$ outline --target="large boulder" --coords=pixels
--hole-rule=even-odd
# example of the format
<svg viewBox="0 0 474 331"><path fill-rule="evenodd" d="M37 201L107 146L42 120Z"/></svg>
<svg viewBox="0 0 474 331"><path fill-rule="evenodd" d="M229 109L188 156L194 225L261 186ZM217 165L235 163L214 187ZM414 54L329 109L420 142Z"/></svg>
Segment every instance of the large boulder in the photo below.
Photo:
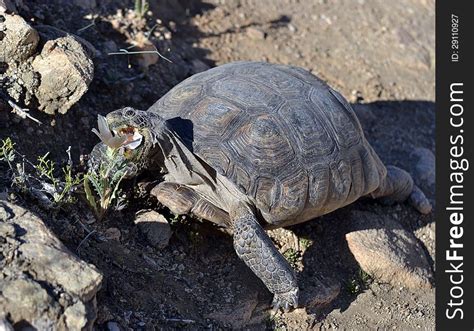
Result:
<svg viewBox="0 0 474 331"><path fill-rule="evenodd" d="M426 255L421 245L413 233L406 230L396 221L386 216L381 216L368 212L357 211L353 212L351 222L354 226L354 231L346 234L346 239L350 250L362 269L378 281L391 284L395 286L402 286L414 289L421 288L432 288L431 284L433 277L431 268Z"/></svg>
<svg viewBox="0 0 474 331"><path fill-rule="evenodd" d="M17 329L32 327L38 330L90 330L96 317L96 293L101 288L102 276L95 267L79 259L73 254L53 235L40 218L31 212L19 206L0 200L0 270L0 322L0 329L2 324L10 325Z"/></svg>
<svg viewBox="0 0 474 331"><path fill-rule="evenodd" d="M40 84L36 90L35 95L39 103L39 109L49 114L54 114L57 110L61 113L66 113L69 108L77 102L88 89L88 87L93 78L94 67L92 62L84 48L72 35L67 36L47 41L44 46L40 54L36 56L32 63L33 70L41 75Z"/></svg>
<svg viewBox="0 0 474 331"><path fill-rule="evenodd" d="M8 63L24 61L35 53L39 40L39 36L36 30L34 29L19 15L3 13L0 10L0 62Z"/></svg>
<svg viewBox="0 0 474 331"><path fill-rule="evenodd" d="M49 114L66 113L82 96L87 90L93 78L94 66L91 58L95 56L97 52L92 45L83 39L53 27L43 25L33 28L19 15L0 12L0 85L15 101L28 106L32 105Z"/></svg>

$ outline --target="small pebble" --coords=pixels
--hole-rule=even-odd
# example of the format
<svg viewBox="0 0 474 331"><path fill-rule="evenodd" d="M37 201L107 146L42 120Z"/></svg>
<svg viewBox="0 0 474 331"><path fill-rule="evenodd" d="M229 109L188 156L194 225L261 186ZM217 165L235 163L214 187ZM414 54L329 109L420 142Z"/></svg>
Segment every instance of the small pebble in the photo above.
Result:
<svg viewBox="0 0 474 331"><path fill-rule="evenodd" d="M247 36L255 40L261 40L265 39L266 35L262 30L256 28L250 27L246 29L246 32Z"/></svg>
<svg viewBox="0 0 474 331"><path fill-rule="evenodd" d="M110 331L121 331L121 329L118 323L117 322L109 321L111 322L107 322L107 329Z"/></svg>
<svg viewBox="0 0 474 331"><path fill-rule="evenodd" d="M141 232L145 235L149 243L153 246L161 249L167 246L171 237L172 233L171 228L168 222L164 216L155 211L148 211L139 213L135 221L135 223L139 228Z"/></svg>
<svg viewBox="0 0 474 331"><path fill-rule="evenodd" d="M114 227L110 227L112 228L108 228L105 232L105 236L107 240L114 240L119 241L121 237L121 233L119 229Z"/></svg>

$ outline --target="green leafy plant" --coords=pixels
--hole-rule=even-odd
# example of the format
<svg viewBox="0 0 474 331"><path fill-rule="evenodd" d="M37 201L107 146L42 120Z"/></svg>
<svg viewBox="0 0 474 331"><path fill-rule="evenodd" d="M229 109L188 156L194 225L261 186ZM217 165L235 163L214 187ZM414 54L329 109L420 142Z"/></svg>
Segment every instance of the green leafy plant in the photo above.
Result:
<svg viewBox="0 0 474 331"><path fill-rule="evenodd" d="M1 141L2 146L0 148L0 161L3 161L8 163L10 168L12 168L12 164L11 164L14 160L15 157L14 144L10 138L5 139Z"/></svg>
<svg viewBox="0 0 474 331"><path fill-rule="evenodd" d="M72 174L72 164L70 154L70 149L67 150L69 163L61 169L63 174L62 179L55 177L55 163L48 159L49 152L38 158L38 162L36 168L39 174L40 178L44 178L49 185L47 186L55 203L60 203L61 201L74 202L71 193L77 185L81 184L82 180L80 176Z"/></svg>
<svg viewBox="0 0 474 331"><path fill-rule="evenodd" d="M92 166L84 177L84 189L88 203L94 209L97 219L102 219L105 215L108 209L113 206L117 209L123 208L124 199L121 199L119 185L125 177L128 169L127 162L122 156L123 147L141 141L142 136L138 134L137 140L134 140L134 135L123 136L114 134L110 129L105 117L98 115L98 130L94 128L92 131L98 136L104 145L105 149L100 156L100 163Z"/></svg>
<svg viewBox="0 0 474 331"><path fill-rule="evenodd" d="M368 273L361 269L359 269L358 273L358 277L361 282L364 286L366 288L371 284L373 280L371 276Z"/></svg>
<svg viewBox="0 0 474 331"><path fill-rule="evenodd" d="M30 161L23 155L16 151L14 142L9 138L1 140L0 153L0 160L6 163L9 169L12 185L17 188L22 192L30 193L42 202L49 207L57 207L66 203L70 203L75 201L73 194L77 187L82 181L81 176L72 174L72 161L69 147L67 151L68 161L67 165L61 168L62 174L60 176L56 170L56 163L48 158L50 153L38 157L36 164Z"/></svg>
<svg viewBox="0 0 474 331"><path fill-rule="evenodd" d="M121 209L123 201L120 197L120 191L119 187L127 172L126 162L119 156L119 149L115 149L107 147L106 151L103 156L103 159L98 167L92 167L84 177L84 189L86 196L88 202L95 212L98 219L102 219L108 210L114 202L116 209Z"/></svg>
<svg viewBox="0 0 474 331"><path fill-rule="evenodd" d="M134 10L138 17L142 18L143 17L144 17L147 12L149 8L149 4L147 0L135 0L134 9Z"/></svg>
<svg viewBox="0 0 474 331"><path fill-rule="evenodd" d="M299 260L301 256L301 253L291 248L290 248L283 253L284 256L292 267L295 268L297 263Z"/></svg>
<svg viewBox="0 0 474 331"><path fill-rule="evenodd" d="M351 278L347 284L347 291L352 295L354 295L360 292L361 290L361 288L359 283L356 278Z"/></svg>
<svg viewBox="0 0 474 331"><path fill-rule="evenodd" d="M350 294L355 295L368 288L368 287L372 281L372 279L369 274L368 274L364 271L361 269L359 269L356 274L353 275L351 279L347 282L347 290Z"/></svg>
<svg viewBox="0 0 474 331"><path fill-rule="evenodd" d="M303 249L304 250L308 249L313 243L311 239L305 238L300 238L300 244Z"/></svg>

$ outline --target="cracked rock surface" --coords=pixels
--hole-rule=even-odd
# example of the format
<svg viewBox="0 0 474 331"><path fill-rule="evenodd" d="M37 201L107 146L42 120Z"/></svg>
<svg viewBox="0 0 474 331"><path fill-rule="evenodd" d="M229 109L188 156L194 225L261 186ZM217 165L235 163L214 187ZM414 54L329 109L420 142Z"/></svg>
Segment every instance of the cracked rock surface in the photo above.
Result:
<svg viewBox="0 0 474 331"><path fill-rule="evenodd" d="M19 103L30 107L34 107L48 114L65 113L77 102L88 89L94 74L94 66L89 54L89 44L82 45L81 39L65 32L52 34L40 33L26 22L21 16L14 14L0 13L0 88L7 92L9 96Z"/></svg>
<svg viewBox="0 0 474 331"><path fill-rule="evenodd" d="M87 55L82 46L73 36L67 34L67 36L52 40L46 42L40 54L33 59L32 67L41 77L40 83L35 94L39 104L39 109L49 114L54 114L57 110L61 113L66 113L69 108L76 103L87 90L89 84L93 78L93 63Z"/></svg>
<svg viewBox="0 0 474 331"><path fill-rule="evenodd" d="M413 289L420 288L431 288L433 276L429 263L421 245L413 234L405 229L393 219L368 212L355 211L352 213L355 231L346 234L346 238L349 248L362 269L379 281L391 284L395 286L400 285Z"/></svg>
<svg viewBox="0 0 474 331"><path fill-rule="evenodd" d="M95 267L79 259L68 250L48 229L41 219L31 212L19 206L4 201L0 201L0 283L0 326L4 325L6 329L10 326L16 329L31 327L41 330L61 329L76 330L90 330L96 317L96 303L95 296L101 285L102 276Z"/></svg>

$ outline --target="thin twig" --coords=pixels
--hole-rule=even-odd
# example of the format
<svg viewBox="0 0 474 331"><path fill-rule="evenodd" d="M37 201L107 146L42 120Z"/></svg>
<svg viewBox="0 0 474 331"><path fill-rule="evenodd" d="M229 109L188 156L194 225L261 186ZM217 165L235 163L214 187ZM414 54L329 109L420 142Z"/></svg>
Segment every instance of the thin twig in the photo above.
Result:
<svg viewBox="0 0 474 331"><path fill-rule="evenodd" d="M71 156L71 146L68 146L67 150L66 151L66 152L68 156L68 165L72 167L73 164Z"/></svg>
<svg viewBox="0 0 474 331"><path fill-rule="evenodd" d="M95 26L95 18L94 21L91 23L77 30L77 32L78 34L92 27L93 26Z"/></svg>
<svg viewBox="0 0 474 331"><path fill-rule="evenodd" d="M95 230L93 230L86 235L86 236L80 243L76 249L76 250L79 254L79 251L84 242L93 234L97 231Z"/></svg>
<svg viewBox="0 0 474 331"><path fill-rule="evenodd" d="M163 59L169 62L169 63L173 63L173 62L164 56L155 48L155 50L153 51L129 51L126 49L119 49L119 52L113 52L107 54L109 55L127 55L146 54L156 54Z"/></svg>
<svg viewBox="0 0 474 331"><path fill-rule="evenodd" d="M158 26L158 24L155 24L149 31L145 32L145 36L149 39L150 39L150 36Z"/></svg>
<svg viewBox="0 0 474 331"><path fill-rule="evenodd" d="M80 224L83 229L88 233L88 235L92 232L96 230L92 230L92 231L84 224L78 219L75 221Z"/></svg>
<svg viewBox="0 0 474 331"><path fill-rule="evenodd" d="M24 119L28 118L40 125L43 124L42 122L30 115L29 114L29 109L27 108L22 108L11 100L7 100L8 104L12 107L12 113L16 114L17 115L21 118Z"/></svg>

